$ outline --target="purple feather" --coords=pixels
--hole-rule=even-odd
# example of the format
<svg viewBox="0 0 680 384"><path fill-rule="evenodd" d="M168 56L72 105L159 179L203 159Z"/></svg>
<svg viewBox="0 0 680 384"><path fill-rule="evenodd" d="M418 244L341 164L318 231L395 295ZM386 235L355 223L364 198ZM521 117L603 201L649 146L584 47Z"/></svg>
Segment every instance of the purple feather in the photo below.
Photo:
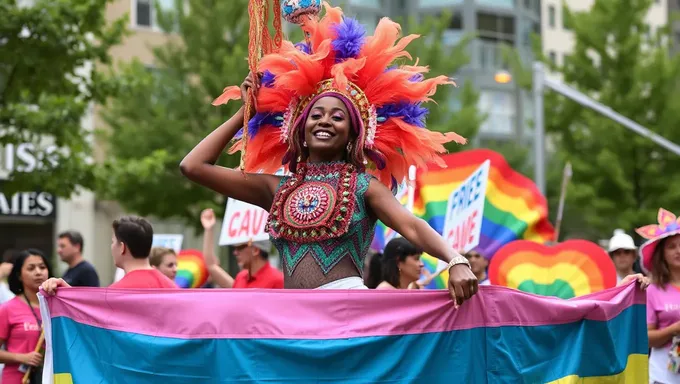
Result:
<svg viewBox="0 0 680 384"><path fill-rule="evenodd" d="M378 116L387 119L387 118L396 117L402 118L406 123L420 127L425 127L425 121L429 111L428 109L424 107L419 103L408 103L403 102L396 104L390 104L380 107L377 111Z"/></svg>
<svg viewBox="0 0 680 384"><path fill-rule="evenodd" d="M295 47L302 52L306 53L307 54L311 54L311 48L309 44L302 42L295 44Z"/></svg>
<svg viewBox="0 0 680 384"><path fill-rule="evenodd" d="M272 87L275 80L275 75L271 72L269 70L265 70L262 76L261 82L265 87L270 88Z"/></svg>
<svg viewBox="0 0 680 384"><path fill-rule="evenodd" d="M254 117L248 122L248 134L251 138L257 135L262 125L272 125L276 127L282 126L283 120L283 113L256 113ZM240 139L243 134L243 129L240 129L235 136L236 139Z"/></svg>
<svg viewBox="0 0 680 384"><path fill-rule="evenodd" d="M332 46L336 54L336 61L341 61L350 58L356 58L360 52L365 40L366 30L356 19L347 17L338 24L334 26L337 36L332 42Z"/></svg>

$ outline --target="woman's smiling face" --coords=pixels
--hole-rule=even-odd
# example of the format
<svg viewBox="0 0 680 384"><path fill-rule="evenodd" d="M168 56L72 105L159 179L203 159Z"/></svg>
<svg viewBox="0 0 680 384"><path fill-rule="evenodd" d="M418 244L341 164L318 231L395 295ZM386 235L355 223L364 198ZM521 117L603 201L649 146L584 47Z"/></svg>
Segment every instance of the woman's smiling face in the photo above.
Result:
<svg viewBox="0 0 680 384"><path fill-rule="evenodd" d="M350 139L351 121L349 112L343 101L335 97L327 96L317 100L311 108L305 124L305 138L311 159L318 158L322 158L328 160L340 160L344 157L347 145Z"/></svg>

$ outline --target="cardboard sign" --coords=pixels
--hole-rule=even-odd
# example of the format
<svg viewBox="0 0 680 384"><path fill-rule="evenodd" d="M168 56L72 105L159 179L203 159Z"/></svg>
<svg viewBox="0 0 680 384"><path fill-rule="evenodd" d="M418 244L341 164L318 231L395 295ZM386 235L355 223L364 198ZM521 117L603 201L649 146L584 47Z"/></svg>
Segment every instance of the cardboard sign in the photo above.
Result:
<svg viewBox="0 0 680 384"><path fill-rule="evenodd" d="M221 230L219 241L220 246L240 244L246 243L250 241L257 241L268 240L269 235L264 231L268 216L268 212L259 207L237 200L229 198L227 202L226 210Z"/></svg>
<svg viewBox="0 0 680 384"><path fill-rule="evenodd" d="M444 230L444 239L452 248L460 252L467 252L473 249L479 244L485 199L489 173L490 161L487 160L478 168L457 188L450 194L447 206L447 212L445 217Z"/></svg>
<svg viewBox="0 0 680 384"><path fill-rule="evenodd" d="M183 239L183 234L154 234L152 242L152 247L160 247L169 248L173 250L177 253L179 253L182 247Z"/></svg>

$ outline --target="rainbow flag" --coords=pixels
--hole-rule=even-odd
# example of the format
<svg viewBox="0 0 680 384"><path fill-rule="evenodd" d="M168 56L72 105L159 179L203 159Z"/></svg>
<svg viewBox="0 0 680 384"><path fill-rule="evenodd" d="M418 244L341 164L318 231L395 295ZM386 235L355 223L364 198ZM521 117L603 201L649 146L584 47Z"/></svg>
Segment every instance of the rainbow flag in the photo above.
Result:
<svg viewBox="0 0 680 384"><path fill-rule="evenodd" d="M548 220L548 211L546 199L538 190L532 181L511 168L500 154L487 149L476 149L453 154L442 156L448 167L444 169L432 164L427 171L419 170L416 180L414 214L424 219L441 234L443 231L448 199L451 192L457 187L486 160L490 160L490 169L479 245L475 249L489 259L504 245L515 240L522 239L540 243L551 241L554 237L554 229Z"/></svg>
<svg viewBox="0 0 680 384"><path fill-rule="evenodd" d="M648 373L645 293L632 284L569 300L538 296L498 286L482 286L475 297L456 310L445 291L371 290L349 292L341 290L149 290L98 288L65 288L52 297L40 296L47 346L43 382L61 384L84 383L188 384L219 383L477 383L647 383Z"/></svg>
<svg viewBox="0 0 680 384"><path fill-rule="evenodd" d="M373 240L371 245L371 249L377 252L382 252L387 243L399 235L397 232L390 228L380 221L378 221L375 228ZM406 206L408 202L408 188L405 180L398 188L395 198L404 206Z"/></svg>

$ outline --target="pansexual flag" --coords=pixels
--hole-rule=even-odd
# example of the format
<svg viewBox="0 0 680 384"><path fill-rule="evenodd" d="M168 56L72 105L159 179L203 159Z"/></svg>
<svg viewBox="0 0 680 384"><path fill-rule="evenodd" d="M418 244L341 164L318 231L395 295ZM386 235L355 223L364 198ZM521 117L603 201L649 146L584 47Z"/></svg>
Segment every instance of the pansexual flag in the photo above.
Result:
<svg viewBox="0 0 680 384"><path fill-rule="evenodd" d="M483 286L474 298L455 310L446 291L378 290L355 291L335 290L150 290L83 288L61 289L55 297L40 297L47 344L44 383L131 383L190 384L197 383L505 383L644 383L648 376L645 295L632 284L568 300L537 296L497 286Z"/></svg>
<svg viewBox="0 0 680 384"><path fill-rule="evenodd" d="M543 244L554 239L554 229L548 220L548 209L546 200L532 181L511 168L500 153L485 149L476 149L443 156L447 169L434 165L425 171L421 170L417 173L414 209L414 214L424 219L441 235L443 231L448 199L451 192L455 189L486 160L490 160L490 167L480 240L477 250L487 258L492 258L496 251L509 242L522 239Z"/></svg>

